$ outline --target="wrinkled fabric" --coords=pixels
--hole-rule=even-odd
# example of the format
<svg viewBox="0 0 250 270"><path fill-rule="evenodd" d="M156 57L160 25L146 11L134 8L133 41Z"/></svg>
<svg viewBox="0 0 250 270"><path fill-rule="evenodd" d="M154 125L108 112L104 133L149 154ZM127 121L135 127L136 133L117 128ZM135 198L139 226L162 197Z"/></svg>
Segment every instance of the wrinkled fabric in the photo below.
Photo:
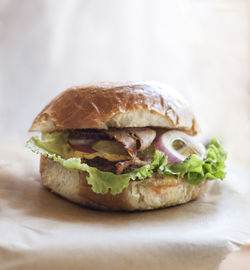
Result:
<svg viewBox="0 0 250 270"><path fill-rule="evenodd" d="M207 196L184 205L155 211L128 213L118 213L95 211L84 208L69 202L50 192L41 185L39 173L38 157L20 145L6 145L0 144L0 269L4 270L77 269L121 269L167 269L175 270L184 268L188 270L198 269L209 270L216 269L219 264L228 253L237 249L250 238L250 172L246 170L235 170L232 166L228 167L228 176L223 182L217 181L213 183Z"/></svg>

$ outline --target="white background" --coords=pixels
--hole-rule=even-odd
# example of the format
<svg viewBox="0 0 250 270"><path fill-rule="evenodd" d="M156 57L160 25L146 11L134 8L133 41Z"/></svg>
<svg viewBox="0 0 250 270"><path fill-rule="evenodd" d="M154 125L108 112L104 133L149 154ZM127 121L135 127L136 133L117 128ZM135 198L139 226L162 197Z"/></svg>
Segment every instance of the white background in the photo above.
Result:
<svg viewBox="0 0 250 270"><path fill-rule="evenodd" d="M189 99L204 131L210 135L221 138L229 152L229 158L240 165L250 165L250 85L249 81L250 69L250 1L246 0L182 0L178 1L164 0L135 0L90 0L45 0L41 1L25 0L0 0L0 139L6 143L18 141L27 137L27 130L35 116L51 98L69 86L95 81L112 80L158 80L169 84L178 89Z"/></svg>

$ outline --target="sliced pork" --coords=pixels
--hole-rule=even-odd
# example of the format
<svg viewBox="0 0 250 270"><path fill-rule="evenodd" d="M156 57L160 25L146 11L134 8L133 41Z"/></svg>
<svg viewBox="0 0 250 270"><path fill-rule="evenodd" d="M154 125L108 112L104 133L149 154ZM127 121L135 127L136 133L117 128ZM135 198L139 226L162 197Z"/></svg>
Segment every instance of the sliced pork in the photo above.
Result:
<svg viewBox="0 0 250 270"><path fill-rule="evenodd" d="M154 140L156 136L156 131L150 128L134 128L112 129L114 128L107 130L88 129L84 130L74 130L70 132L69 139L88 140L114 140L122 144L130 156L130 160L117 162L115 165L117 169L116 172L118 174L122 173L125 169L134 163L136 156L136 152L144 150L150 146Z"/></svg>

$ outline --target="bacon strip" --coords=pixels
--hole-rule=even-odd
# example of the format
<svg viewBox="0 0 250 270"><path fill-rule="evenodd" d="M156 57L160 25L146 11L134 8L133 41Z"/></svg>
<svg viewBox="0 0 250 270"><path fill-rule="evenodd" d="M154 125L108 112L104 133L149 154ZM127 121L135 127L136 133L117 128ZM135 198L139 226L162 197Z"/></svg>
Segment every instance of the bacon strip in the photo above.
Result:
<svg viewBox="0 0 250 270"><path fill-rule="evenodd" d="M134 155L130 160L118 162L115 164L116 168L116 174L120 174L128 167L134 163L135 157Z"/></svg>
<svg viewBox="0 0 250 270"><path fill-rule="evenodd" d="M139 150L143 150L150 146L153 141L154 140L156 135L156 131L148 128L126 128L128 129L123 129L117 130L119 129L105 131L109 136L124 145L124 147L128 152L131 158L131 159L127 161L119 162L116 164L117 170L116 174L119 174L123 172L127 167L133 164L136 156L136 152Z"/></svg>
<svg viewBox="0 0 250 270"><path fill-rule="evenodd" d="M70 130L70 133L69 138L74 139L84 139L101 140L108 140L111 138L108 135L101 130L95 129L80 129L76 130Z"/></svg>
<svg viewBox="0 0 250 270"><path fill-rule="evenodd" d="M115 165L117 169L116 173L119 174L123 172L126 168L134 163L136 156L137 151L141 151L149 147L152 143L156 136L156 131L152 129L148 128L133 128L115 129L111 129L107 130L87 129L77 130L72 130L70 133L70 138L75 138L73 139L81 138L99 140L115 140L123 145L129 154L131 158L130 160L124 161L119 162Z"/></svg>

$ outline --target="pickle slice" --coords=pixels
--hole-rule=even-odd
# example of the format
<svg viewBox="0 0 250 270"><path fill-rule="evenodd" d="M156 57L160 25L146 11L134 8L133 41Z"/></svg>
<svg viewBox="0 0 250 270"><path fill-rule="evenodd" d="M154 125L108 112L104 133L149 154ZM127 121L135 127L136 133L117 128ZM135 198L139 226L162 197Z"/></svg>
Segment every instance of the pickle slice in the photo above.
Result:
<svg viewBox="0 0 250 270"><path fill-rule="evenodd" d="M92 144L92 148L96 151L101 153L105 153L121 155L125 155L129 156L127 152L122 144L115 141L107 140L101 140L97 141Z"/></svg>

